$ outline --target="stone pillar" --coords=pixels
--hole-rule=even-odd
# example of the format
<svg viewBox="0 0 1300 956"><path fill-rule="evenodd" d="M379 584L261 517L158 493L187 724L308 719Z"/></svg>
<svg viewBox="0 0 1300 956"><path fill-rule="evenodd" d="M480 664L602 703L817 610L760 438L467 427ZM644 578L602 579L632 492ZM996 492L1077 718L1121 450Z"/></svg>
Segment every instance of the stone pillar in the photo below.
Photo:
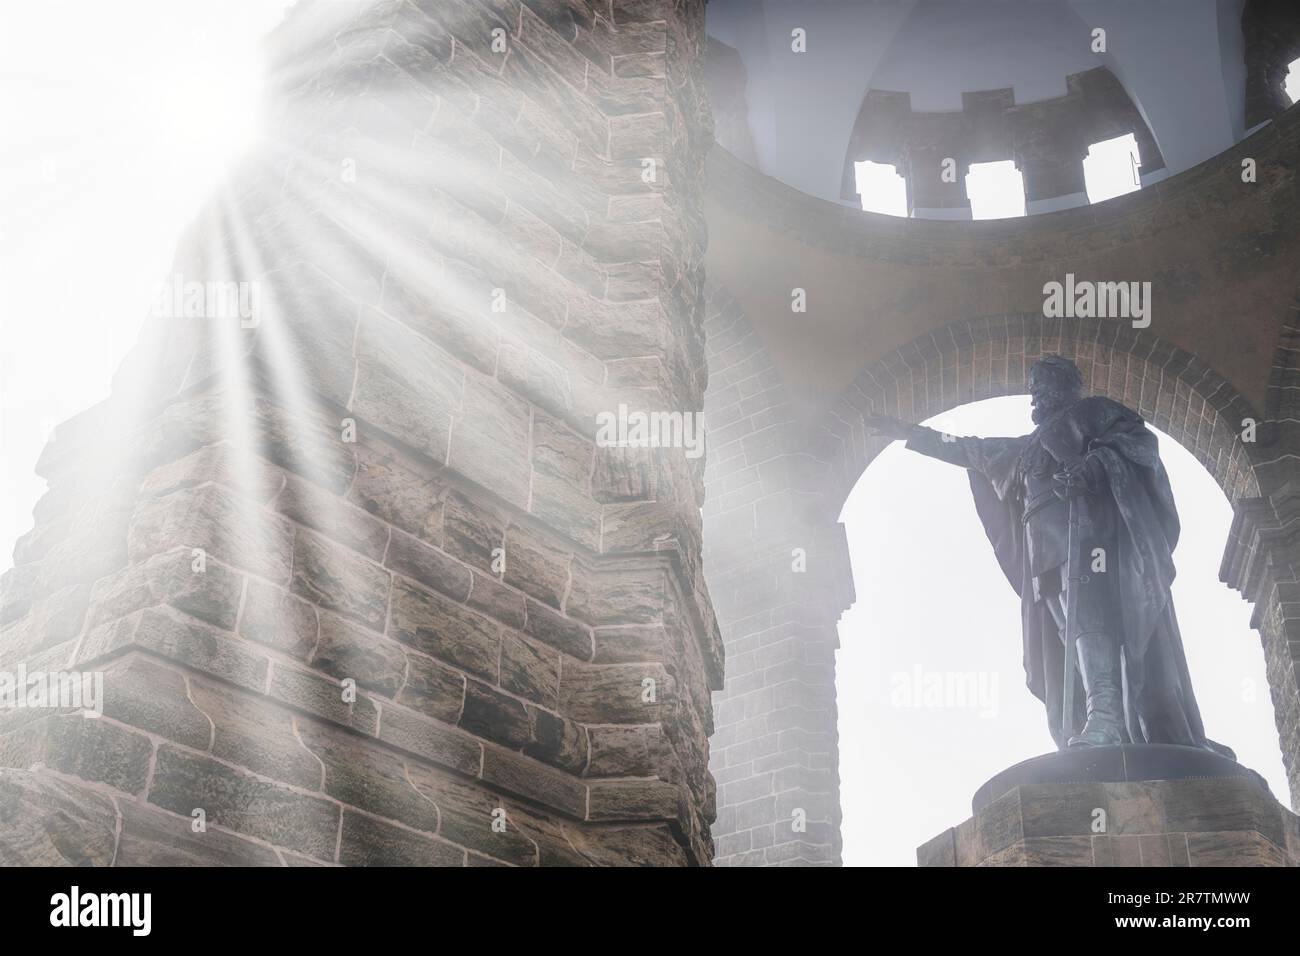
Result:
<svg viewBox="0 0 1300 956"><path fill-rule="evenodd" d="M909 211L911 215L923 218L948 219L970 219L972 215L970 201L966 191L966 179L970 165L951 148L943 145L929 145L909 144L906 149L906 159ZM954 163L951 174L946 171L945 161L951 159Z"/></svg>
<svg viewBox="0 0 1300 956"><path fill-rule="evenodd" d="M711 767L718 786L718 817L713 829L719 865L838 865L841 852L835 674L838 617L853 601L845 532L823 497L825 466L804 452L807 432L797 425L769 357L733 302L719 295L708 324L711 381L705 407L710 433L709 496L705 504L706 568L726 647L726 685L714 698L716 730L712 739Z"/></svg>
<svg viewBox="0 0 1300 956"><path fill-rule="evenodd" d="M704 389L702 163L711 139L701 80L704 1L403 0L395 3L299 3L269 44L278 68L270 146L250 159L180 248L174 271L191 283L248 282L261 304L245 321L200 306L154 319L116 379L112 399L60 427L37 469L51 484L1 586L0 667L100 672L105 680L102 718L43 707L0 717L0 863L708 864L714 788L707 767L711 688L721 686L721 644L700 569L702 464L690 447L618 448L600 440L600 418L620 411L698 413Z"/></svg>

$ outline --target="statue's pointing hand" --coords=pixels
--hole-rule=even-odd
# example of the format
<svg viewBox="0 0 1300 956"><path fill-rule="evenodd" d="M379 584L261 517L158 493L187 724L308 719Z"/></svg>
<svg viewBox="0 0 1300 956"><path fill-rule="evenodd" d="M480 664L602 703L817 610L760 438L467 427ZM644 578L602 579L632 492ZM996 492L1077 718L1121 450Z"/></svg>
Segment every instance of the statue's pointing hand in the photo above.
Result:
<svg viewBox="0 0 1300 956"><path fill-rule="evenodd" d="M877 435L894 439L911 439L921 427L891 416L883 415L880 416L866 416L863 421L867 429Z"/></svg>

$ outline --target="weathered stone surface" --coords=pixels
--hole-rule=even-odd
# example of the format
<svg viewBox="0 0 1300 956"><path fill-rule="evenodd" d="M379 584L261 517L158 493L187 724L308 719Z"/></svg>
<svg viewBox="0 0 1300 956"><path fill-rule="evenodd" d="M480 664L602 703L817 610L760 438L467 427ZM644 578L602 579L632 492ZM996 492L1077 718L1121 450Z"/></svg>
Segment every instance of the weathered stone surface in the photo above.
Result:
<svg viewBox="0 0 1300 956"><path fill-rule="evenodd" d="M129 614L142 608L163 604L169 605L225 630L233 630L239 611L243 579L216 560L207 560L198 565L191 551L178 549L151 558L96 583L91 593L88 623L91 627Z"/></svg>
<svg viewBox="0 0 1300 956"><path fill-rule="evenodd" d="M320 789L321 765L304 748L295 731L294 718L286 708L267 699L241 692L217 683L194 678L191 682L191 695L195 706L204 716L210 727L211 743L197 748L227 763L246 768L262 776L310 790Z"/></svg>
<svg viewBox="0 0 1300 956"><path fill-rule="evenodd" d="M282 589L251 578L247 584L239 619L239 632L241 636L299 659L306 659L316 646L318 639L318 611L311 603Z"/></svg>
<svg viewBox="0 0 1300 956"><path fill-rule="evenodd" d="M496 679L500 648L500 628L486 617L460 607L441 595L415 587L399 579L394 583L389 633L398 640L424 653L492 680Z"/></svg>
<svg viewBox="0 0 1300 956"><path fill-rule="evenodd" d="M113 863L116 840L116 811L112 801L106 796L45 775L24 770L0 769L0 866L107 866Z"/></svg>
<svg viewBox="0 0 1300 956"><path fill-rule="evenodd" d="M338 862L351 866L458 866L463 864L465 856L464 849L349 811L344 813Z"/></svg>
<svg viewBox="0 0 1300 956"><path fill-rule="evenodd" d="M1297 863L1288 833L1298 819L1257 782L1244 776L1112 783L1027 784L1016 787L983 808L970 819L927 842L916 851L919 866L1293 866ZM1102 835L1092 831L1097 809L1105 810L1107 829Z"/></svg>
<svg viewBox="0 0 1300 956"><path fill-rule="evenodd" d="M482 764L482 744L469 734L441 724L421 715L393 707L386 707L379 731L379 740L444 767L473 775L478 774Z"/></svg>
<svg viewBox="0 0 1300 956"><path fill-rule="evenodd" d="M401 644L359 627L338 616L326 612L321 614L319 642L310 662L312 667L340 680L351 679L358 685L390 698L394 697L404 681L407 668L407 659Z"/></svg>
<svg viewBox="0 0 1300 956"><path fill-rule="evenodd" d="M323 767L325 793L343 803L429 833L438 832L438 809L420 794L409 780L405 762L372 740L367 740L304 719L298 727L303 747L317 758L318 766Z"/></svg>
<svg viewBox="0 0 1300 956"><path fill-rule="evenodd" d="M206 750L210 742L212 727L207 715L191 699L186 675L178 669L163 666L145 657L133 656L115 665L104 675L103 715L198 750Z"/></svg>
<svg viewBox="0 0 1300 956"><path fill-rule="evenodd" d="M122 815L122 825L114 866L281 866L281 861L275 850L214 828L198 833L193 832L192 820L174 816L151 807L120 800L118 806Z"/></svg>
<svg viewBox="0 0 1300 956"><path fill-rule="evenodd" d="M468 598L473 580L473 574L470 569L441 551L399 531L394 531L385 561L387 567L424 585L431 587L456 600L463 602Z"/></svg>
<svg viewBox="0 0 1300 956"><path fill-rule="evenodd" d="M295 538L293 553L293 574L291 588L293 592L322 608L334 611L375 630L383 630L386 614L390 575L380 567L310 532L300 531Z"/></svg>
<svg viewBox="0 0 1300 956"><path fill-rule="evenodd" d="M390 435L400 438L438 463L446 463L452 413L460 410L464 385L465 371L451 356L418 334L372 310L363 317L357 344L357 380L350 408L365 422L372 423Z"/></svg>
<svg viewBox="0 0 1300 956"><path fill-rule="evenodd" d="M456 780L449 776L413 766L410 770L410 780L420 794L437 808L439 819L439 836L497 860L522 866L537 865L537 847L521 830L515 820L520 815L513 806L490 793ZM504 826L493 826L495 816Z"/></svg>
<svg viewBox="0 0 1300 956"><path fill-rule="evenodd" d="M527 603L527 619L524 629L527 634L557 649L582 660L590 660L593 654L591 631L580 623L562 615L531 599Z"/></svg>
<svg viewBox="0 0 1300 956"><path fill-rule="evenodd" d="M194 489L183 489L141 504L133 515L128 535L128 548L132 562L141 562L156 554L182 549L199 549L235 567L247 570L278 583L288 581L293 534L288 522L261 511L254 502L237 496L221 486L209 485Z"/></svg>
<svg viewBox="0 0 1300 956"><path fill-rule="evenodd" d="M591 418L621 390L698 390L702 222L691 176L706 145L696 53L701 11L664 7L647 20L621 15L622 38L588 1L447 0L374 6L323 30L331 5L296 10L271 43L284 78L305 61L313 74L276 88L278 126L299 148L273 176L241 184L204 215L176 259L186 273L258 281L265 309L256 328L193 329L152 322L105 403L63 427L38 467L53 483L0 586L0 664L99 666L106 670L106 717L99 722L57 713L0 718L0 762L49 768L134 799L120 812L91 789L71 796L96 819L22 813L30 840L12 843L0 818L0 854L106 863L97 817L106 811L119 862L131 865L557 865L708 862L694 817L711 811L711 791L702 785L705 720L688 713L670 723L682 751L649 745L659 719L636 708L643 735L624 740L606 729L598 770L645 779L598 803L600 820L588 821L593 716L621 722L630 706L598 700L619 685L568 672L594 659L592 621L636 617L631 587L591 575L570 607L572 564L601 562L602 508L593 495ZM618 576L663 578L670 559L685 590L698 578L696 522L683 521L666 556L622 555ZM692 779L671 826L659 826L653 778ZM645 183L640 164L652 144L665 178ZM610 512L607 531L622 542L636 515ZM645 663L665 687L672 644ZM683 469L668 470L662 490L692 489ZM707 691L688 683L684 708L708 707ZM489 49L494 26L507 30L509 56ZM205 810L208 832L188 828L195 808ZM694 513L699 497L661 508ZM674 640L690 630L673 609Z"/></svg>
<svg viewBox="0 0 1300 956"><path fill-rule="evenodd" d="M40 765L92 783L101 783L128 794L137 794L144 789L153 748L148 738L105 721L76 714L50 714L0 738L0 766L28 769Z"/></svg>
<svg viewBox="0 0 1300 956"><path fill-rule="evenodd" d="M446 488L436 479L418 474L399 461L395 455L366 451L359 462L355 479L348 491L348 499L376 517L425 541L440 542L442 531L442 496Z"/></svg>
<svg viewBox="0 0 1300 956"><path fill-rule="evenodd" d="M517 525L513 525L506 531L504 581L557 610L561 608L567 589L571 554L549 545L538 536Z"/></svg>
<svg viewBox="0 0 1300 956"><path fill-rule="evenodd" d="M530 417L528 404L497 382L473 373L465 376L464 403L455 425L448 465L469 479L494 490L501 497L521 509L528 507L528 479L529 471L528 448Z"/></svg>
<svg viewBox="0 0 1300 956"><path fill-rule="evenodd" d="M500 666L500 685L505 689L549 707L554 707L558 698L560 655L554 650L506 631L503 637Z"/></svg>
<svg viewBox="0 0 1300 956"><path fill-rule="evenodd" d="M334 541L342 543L374 561L382 561L388 541L389 531L387 527L361 510L349 506L320 486L290 475L287 483L274 502L275 509L298 523L311 528Z"/></svg>
<svg viewBox="0 0 1300 956"><path fill-rule="evenodd" d="M405 682L396 698L398 702L437 719L451 723L457 721L464 705L466 680L463 674L419 653L411 652L407 655L408 666Z"/></svg>
<svg viewBox="0 0 1300 956"><path fill-rule="evenodd" d="M267 694L276 700L307 713L366 734L374 734L379 718L379 710L374 701L363 693L358 692L354 701L344 701L344 689L341 682L315 671L275 663L271 668Z"/></svg>
<svg viewBox="0 0 1300 956"><path fill-rule="evenodd" d="M531 730L527 710L521 702L477 681L471 680L467 684L464 708L459 723L460 727L476 736L502 744L513 749L521 749L529 742Z"/></svg>
<svg viewBox="0 0 1300 956"><path fill-rule="evenodd" d="M149 802L187 817L196 809L203 809L209 823L305 853L318 859L333 860L337 838L339 811L337 805L265 782L250 774L232 769L205 757L189 754L164 745L159 748L153 784L148 795Z"/></svg>

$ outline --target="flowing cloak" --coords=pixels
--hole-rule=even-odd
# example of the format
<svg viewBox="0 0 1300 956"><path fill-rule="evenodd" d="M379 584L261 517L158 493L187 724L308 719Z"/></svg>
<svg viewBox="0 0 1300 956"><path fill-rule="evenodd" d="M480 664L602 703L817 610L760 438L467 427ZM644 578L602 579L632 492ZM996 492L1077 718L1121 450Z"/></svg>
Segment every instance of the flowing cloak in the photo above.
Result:
<svg viewBox="0 0 1300 956"><path fill-rule="evenodd" d="M1021 599L1024 665L1028 689L1045 704L1052 736L1061 748L1064 669L1064 643L1046 605L1035 600L1022 523L1025 490L1019 462L1031 444L1038 443L1060 462L1075 461L1086 453L1104 469L1107 487L1099 492L1111 496L1118 516L1114 554L1107 554L1107 573L1117 574L1123 697L1127 735L1130 742L1176 744L1205 748L1232 757L1232 751L1207 739L1193 691L1170 590L1175 574L1172 554L1181 529L1167 475L1159 458L1157 438L1137 413L1105 397L1092 397L1078 401L1039 426L1031 435L1012 438L962 438L941 440L933 430L907 443L914 449L966 467L978 514L1004 574ZM1076 668L1076 728L1084 723L1085 694Z"/></svg>

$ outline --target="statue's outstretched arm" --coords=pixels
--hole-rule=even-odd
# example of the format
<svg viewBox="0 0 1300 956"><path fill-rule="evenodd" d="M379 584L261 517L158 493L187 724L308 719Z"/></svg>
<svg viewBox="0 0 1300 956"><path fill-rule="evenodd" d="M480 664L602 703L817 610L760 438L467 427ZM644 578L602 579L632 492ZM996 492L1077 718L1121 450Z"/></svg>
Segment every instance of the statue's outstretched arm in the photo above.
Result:
<svg viewBox="0 0 1300 956"><path fill-rule="evenodd" d="M940 432L925 426L912 424L890 416L870 416L865 419L866 427L877 434L896 439L906 439L908 449L965 468L978 468L978 455L972 455L973 443L978 443L981 439L971 438L960 438Z"/></svg>

